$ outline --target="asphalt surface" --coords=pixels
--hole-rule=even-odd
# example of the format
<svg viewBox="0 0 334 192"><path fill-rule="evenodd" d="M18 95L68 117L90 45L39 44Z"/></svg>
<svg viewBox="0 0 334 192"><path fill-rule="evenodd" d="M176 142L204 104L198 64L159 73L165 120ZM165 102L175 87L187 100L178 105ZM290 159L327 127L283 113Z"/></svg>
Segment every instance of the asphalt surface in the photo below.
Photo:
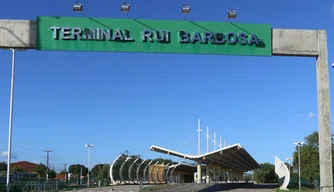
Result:
<svg viewBox="0 0 334 192"><path fill-rule="evenodd" d="M275 191L276 185L265 185L255 184L237 183L230 183L228 184L216 184L212 186L198 191L201 192L213 192L228 191L232 191L237 192L235 191L246 192L271 192Z"/></svg>
<svg viewBox="0 0 334 192"><path fill-rule="evenodd" d="M219 192L223 191L240 192L274 192L274 190L276 186L272 185L258 185L242 183L241 184L235 183L237 184L231 183L233 184L215 184L209 187L203 189L204 185L198 185L190 183L188 184L178 184L165 186L165 187L161 189L155 191L164 192L196 192L194 191L203 192ZM139 192L141 186L137 185L123 185L121 186L114 186L112 191L112 187L107 187L95 188L76 190L78 192Z"/></svg>

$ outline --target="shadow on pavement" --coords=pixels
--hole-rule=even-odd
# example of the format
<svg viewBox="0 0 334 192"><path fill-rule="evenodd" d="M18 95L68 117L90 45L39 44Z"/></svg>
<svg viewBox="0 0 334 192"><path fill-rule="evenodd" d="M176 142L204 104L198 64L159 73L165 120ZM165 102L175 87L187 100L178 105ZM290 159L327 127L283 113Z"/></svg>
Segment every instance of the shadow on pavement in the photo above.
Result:
<svg viewBox="0 0 334 192"><path fill-rule="evenodd" d="M226 184L214 184L214 185L204 189L198 191L201 192L205 192L222 191L226 191L236 189L273 189L277 188L277 185L256 184L246 183L230 183Z"/></svg>

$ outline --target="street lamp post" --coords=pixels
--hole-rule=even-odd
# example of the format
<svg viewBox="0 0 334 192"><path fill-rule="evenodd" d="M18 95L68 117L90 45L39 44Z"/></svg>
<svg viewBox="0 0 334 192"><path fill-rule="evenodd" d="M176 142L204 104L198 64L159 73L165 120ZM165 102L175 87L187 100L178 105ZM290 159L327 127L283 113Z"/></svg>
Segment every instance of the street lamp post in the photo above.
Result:
<svg viewBox="0 0 334 192"><path fill-rule="evenodd" d="M286 159L288 163L289 168L288 166L289 170L290 173L290 168L291 166L289 162L293 159L292 158L288 158Z"/></svg>
<svg viewBox="0 0 334 192"><path fill-rule="evenodd" d="M301 173L300 162L300 146L304 144L304 142L295 142L297 143L292 143L297 146L298 154L298 158L299 172L299 191L301 191L301 176L300 171Z"/></svg>
<svg viewBox="0 0 334 192"><path fill-rule="evenodd" d="M87 187L91 186L90 185L90 178L89 174L90 164L90 148L94 147L94 145L92 144L87 144L84 146L88 148L88 168L87 183Z"/></svg>
<svg viewBox="0 0 334 192"><path fill-rule="evenodd" d="M6 192L10 192L10 178L11 158L12 140L12 133L13 115L13 110L14 92L14 83L15 77L14 79L15 71L15 53L16 53L15 49L11 49L12 53L12 63L11 82L11 86L10 97L10 101L9 120L9 128L8 141L7 160L6 187Z"/></svg>

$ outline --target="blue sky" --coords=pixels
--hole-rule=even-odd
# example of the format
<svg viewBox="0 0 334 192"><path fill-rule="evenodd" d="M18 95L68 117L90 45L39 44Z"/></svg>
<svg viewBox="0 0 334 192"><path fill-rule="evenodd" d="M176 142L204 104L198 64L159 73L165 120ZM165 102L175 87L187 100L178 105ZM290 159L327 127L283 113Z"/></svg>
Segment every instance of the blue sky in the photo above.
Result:
<svg viewBox="0 0 334 192"><path fill-rule="evenodd" d="M86 143L95 144L91 151L91 163L109 163L121 152L128 150L133 154L142 154L144 158L153 158L162 156L148 150L152 144L190 154L197 154L197 135L182 145L197 129L197 118L201 119L203 131L209 126L211 135L215 132L229 144L240 143L259 162L273 162L275 155L283 160L291 155L294 150L293 142L299 141L317 129L317 104L315 58L281 57L251 57L157 54L111 53L61 52L55 52L31 50L17 53L17 59L13 135L13 161L23 160L46 163L45 149L51 149L50 164L60 171L63 163L71 164L76 163L87 164L87 152ZM238 12L237 22L271 24L273 28L323 29L328 30L329 64L334 61L332 53L334 36L332 7L334 2L325 0L320 3L313 1L273 1L255 0L251 2L228 0L194 1L190 2L141 0L132 2L130 17L146 19L170 19L181 20L180 3L191 3L192 13L186 18L198 21L224 21L227 8L236 8ZM72 1L60 0L56 2L13 0L0 7L0 19L34 19L38 16L82 16L72 12ZM7 148L11 58L11 51L0 50L0 151L5 152ZM125 18L124 14L120 13L119 6L123 1L96 1L82 0L86 14L91 17ZM333 70L330 66L330 81L334 82ZM331 95L334 95L333 83L331 83ZM202 153L207 149L203 141ZM2 162L7 159L0 156Z"/></svg>

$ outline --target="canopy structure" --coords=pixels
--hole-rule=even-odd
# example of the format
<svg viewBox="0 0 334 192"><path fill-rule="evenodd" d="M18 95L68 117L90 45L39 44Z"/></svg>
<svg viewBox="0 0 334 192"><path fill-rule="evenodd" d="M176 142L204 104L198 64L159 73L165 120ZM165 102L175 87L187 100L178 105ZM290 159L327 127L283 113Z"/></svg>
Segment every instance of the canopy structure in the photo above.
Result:
<svg viewBox="0 0 334 192"><path fill-rule="evenodd" d="M186 159L192 160L198 163L209 165L221 166L226 169L231 169L236 171L245 172L261 167L259 165L247 151L239 144L235 144L230 146L219 149L215 151L200 155L189 155L167 149L153 145L150 148L151 151L153 151L170 155Z"/></svg>

